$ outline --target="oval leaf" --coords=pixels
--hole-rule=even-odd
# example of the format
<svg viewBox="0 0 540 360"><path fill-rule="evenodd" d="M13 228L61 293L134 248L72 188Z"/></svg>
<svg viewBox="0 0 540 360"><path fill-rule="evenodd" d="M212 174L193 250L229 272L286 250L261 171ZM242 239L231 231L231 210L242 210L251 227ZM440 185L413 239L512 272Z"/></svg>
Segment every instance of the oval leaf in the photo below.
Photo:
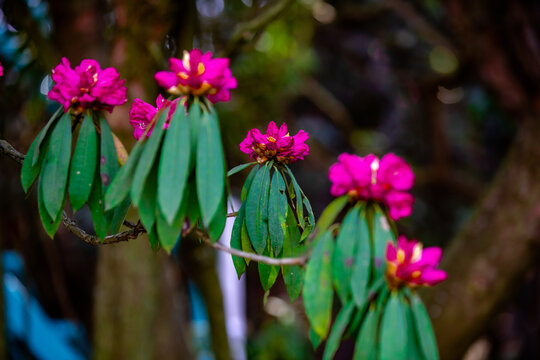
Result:
<svg viewBox="0 0 540 360"><path fill-rule="evenodd" d="M160 148L164 131L163 127L167 117L167 111L162 111L155 116L159 116L157 123L153 130L152 134L144 146L140 159L137 164L133 179L131 190L131 196L134 204L138 206L144 190L144 185L148 176L148 175L153 167L155 160Z"/></svg>
<svg viewBox="0 0 540 360"><path fill-rule="evenodd" d="M57 111L53 114L45 126L40 132L34 141L35 145L32 152L29 151L27 154L30 155L31 163L32 166L35 166L39 160L42 148L41 149L41 145L47 136L48 136L49 130L53 125L62 115L63 108L64 107L60 106ZM69 115L70 117L69 113L62 116Z"/></svg>
<svg viewBox="0 0 540 360"><path fill-rule="evenodd" d="M242 205L239 210L234 222L231 234L230 247L242 251L241 232L244 221L245 215L245 207L246 206ZM236 270L238 278L239 279L246 269L246 263L244 258L232 255L232 260Z"/></svg>
<svg viewBox="0 0 540 360"><path fill-rule="evenodd" d="M115 176L119 168L119 163L113 136L112 132L107 121L104 116L101 115L99 120L100 122L101 133L100 152L100 174L102 185L102 194L105 194L112 180Z"/></svg>
<svg viewBox="0 0 540 360"><path fill-rule="evenodd" d="M71 152L71 117L69 113L63 115L52 131L48 150L45 156L42 175L43 177L43 192L42 194L45 207L51 219L57 219L58 214L62 211L64 204L68 175Z"/></svg>
<svg viewBox="0 0 540 360"><path fill-rule="evenodd" d="M407 346L407 328L406 311L401 300L395 290L391 295L384 309L381 322L379 349L379 359L384 360L407 359Z"/></svg>
<svg viewBox="0 0 540 360"><path fill-rule="evenodd" d="M270 186L270 172L271 166L268 162L264 167L260 167L251 184L246 201L246 212L249 216L246 216L246 225L250 239L254 249L258 254L262 254L266 246L268 234L268 198Z"/></svg>
<svg viewBox="0 0 540 360"><path fill-rule="evenodd" d="M334 243L331 234L327 232L320 237L314 248L306 267L305 277L303 291L303 297L306 314L314 331L323 339L327 336L330 324L333 298L331 261L333 253Z"/></svg>
<svg viewBox="0 0 540 360"><path fill-rule="evenodd" d="M239 172L252 165L257 164L257 162L250 162L252 163L247 163L239 165L235 167L227 172L227 176L229 177Z"/></svg>
<svg viewBox="0 0 540 360"><path fill-rule="evenodd" d="M348 196L344 195L332 201L325 209L322 213L317 222L314 232L318 234L325 232L330 225L335 222L335 220L340 213L345 207L347 204L349 199Z"/></svg>
<svg viewBox="0 0 540 360"><path fill-rule="evenodd" d="M287 212L287 230L285 233L283 248L283 257L292 257L303 253L303 248L299 246L300 244L300 233L292 209L289 208ZM304 268L300 266L283 265L282 268L282 273L287 292L292 303L300 294L304 280Z"/></svg>
<svg viewBox="0 0 540 360"><path fill-rule="evenodd" d="M439 359L439 355L436 341L430 319L427 310L419 297L416 294L411 297L411 307L415 322L416 333L419 340L421 351L424 355L424 359L432 359L436 360Z"/></svg>
<svg viewBox="0 0 540 360"><path fill-rule="evenodd" d="M276 266L268 265L261 262L258 263L259 277L263 288L266 292L273 286L276 280L279 273L280 267ZM269 244L268 245L263 253L263 255L270 257L275 257Z"/></svg>
<svg viewBox="0 0 540 360"><path fill-rule="evenodd" d="M350 280L352 295L353 293L353 298L358 307L361 307L364 303L368 294L368 284L371 272L371 251L368 225L365 218L365 214L363 211L358 219L357 237L356 235L357 242L355 258Z"/></svg>
<svg viewBox="0 0 540 360"><path fill-rule="evenodd" d="M281 174L279 171L274 171L271 182L269 195L268 220L268 229L273 253L277 256L282 252L285 235L287 226L286 222L287 210L288 207L286 193L286 186Z"/></svg>
<svg viewBox="0 0 540 360"><path fill-rule="evenodd" d="M333 280L336 291L343 305L346 303L351 293L351 276L355 260L356 249L360 239L358 230L358 226L360 214L360 207L354 207L346 215L341 225L339 233L336 240L336 245L333 257Z"/></svg>
<svg viewBox="0 0 540 360"><path fill-rule="evenodd" d="M355 306L354 302L349 302L344 306L338 314L334 323L332 326L332 329L327 340L323 356L323 360L332 360L335 354L339 347L340 341L353 313Z"/></svg>
<svg viewBox="0 0 540 360"><path fill-rule="evenodd" d="M373 227L372 225L373 233L373 244L374 250L373 269L376 278L383 276L386 268L385 256L387 243L390 242L395 243L395 237L393 231L392 231L387 218L380 206L376 205L374 208Z"/></svg>
<svg viewBox="0 0 540 360"><path fill-rule="evenodd" d="M40 177L38 184L38 208L41 220L44 228L46 232L52 240L58 228L62 217L61 211L59 215L56 219L51 219L45 207L43 199L43 187L42 182Z"/></svg>
<svg viewBox="0 0 540 360"><path fill-rule="evenodd" d="M88 199L91 191L97 161L98 147L98 139L94 124L90 114L86 112L80 129L71 164L69 179L68 191L71 204L74 212L80 209Z"/></svg>
<svg viewBox="0 0 540 360"><path fill-rule="evenodd" d="M167 221L171 224L177 213L185 193L186 186L189 173L191 152L191 148L189 120L187 118L183 107L178 106L171 119L170 125L165 134L158 172L158 203L161 210Z"/></svg>
<svg viewBox="0 0 540 360"><path fill-rule="evenodd" d="M360 329L355 345L354 360L377 360L377 332L379 323L380 313L379 308L372 304Z"/></svg>

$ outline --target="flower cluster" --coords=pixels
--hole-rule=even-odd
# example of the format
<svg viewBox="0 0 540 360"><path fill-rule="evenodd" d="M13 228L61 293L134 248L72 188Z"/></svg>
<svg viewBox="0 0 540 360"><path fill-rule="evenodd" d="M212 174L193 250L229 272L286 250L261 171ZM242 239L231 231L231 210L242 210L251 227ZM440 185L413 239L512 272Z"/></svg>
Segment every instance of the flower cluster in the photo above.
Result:
<svg viewBox="0 0 540 360"><path fill-rule="evenodd" d="M240 148L242 152L249 154L251 159L254 159L261 164L271 159L275 159L279 162L287 164L294 162L298 160L303 160L305 156L309 154L309 147L305 142L309 136L305 131L301 130L294 136L289 136L286 123L282 124L280 128L271 120L267 128L266 134L262 134L258 129L251 129L246 137L240 144Z"/></svg>
<svg viewBox="0 0 540 360"><path fill-rule="evenodd" d="M363 200L375 200L388 205L390 217L395 220L411 215L414 198L407 192L412 186L414 182L414 175L409 165L399 157L393 154L387 154L381 159L371 154L363 158L355 155L345 153L338 156L338 162L329 168L329 178L332 183L331 194L335 196L340 196L344 194Z"/></svg>
<svg viewBox="0 0 540 360"><path fill-rule="evenodd" d="M56 101L63 105L65 113L71 108L74 113L80 113L86 109L90 109L99 110L103 109L111 112L114 106L120 105L126 102L126 98L127 88L124 86L125 80L121 80L116 69L112 68L101 69L97 61L90 59L83 60L80 65L72 69L69 62L66 58L62 58L61 63L55 67L52 72L52 78L55 84L48 94L49 99Z"/></svg>
<svg viewBox="0 0 540 360"><path fill-rule="evenodd" d="M169 111L168 116L164 125L164 129L168 128L170 119L172 115L175 111L179 100L177 99L173 101L167 100L160 95L157 96L156 103L156 107L139 99L135 99L130 110L130 123L134 129L133 137L137 140L139 140L160 109L169 107ZM146 135L148 138L152 133L153 125L148 131Z"/></svg>
<svg viewBox="0 0 540 360"><path fill-rule="evenodd" d="M184 55L182 60L175 58L169 58L169 65L170 71L161 71L155 74L155 79L160 87L164 87L170 94L181 95L206 96L212 103L229 101L230 97L229 90L236 88L237 83L229 68L229 59L225 58L212 58L212 52L203 53L198 49L194 49L189 52L184 51Z"/></svg>
<svg viewBox="0 0 540 360"><path fill-rule="evenodd" d="M422 244L413 239L408 241L405 236L398 236L397 247L389 241L386 251L386 261L387 263L386 276L387 281L391 288L398 288L404 284L410 287L423 286L433 286L443 281L447 278L446 272L436 268L441 260L442 250L438 247L431 247L423 249Z"/></svg>

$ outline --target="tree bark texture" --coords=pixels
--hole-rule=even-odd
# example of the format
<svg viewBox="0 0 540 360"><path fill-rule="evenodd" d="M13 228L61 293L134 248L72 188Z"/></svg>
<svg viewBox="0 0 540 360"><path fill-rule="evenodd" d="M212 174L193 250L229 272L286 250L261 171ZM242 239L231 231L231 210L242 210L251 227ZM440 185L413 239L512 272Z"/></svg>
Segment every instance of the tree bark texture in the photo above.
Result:
<svg viewBox="0 0 540 360"><path fill-rule="evenodd" d="M540 120L531 118L524 124L504 165L475 214L453 241L445 253L442 266L448 273L450 279L425 293L443 359L458 359L466 349L481 333L497 309L521 283L525 273L538 258L540 247L540 149L538 141L540 137Z"/></svg>

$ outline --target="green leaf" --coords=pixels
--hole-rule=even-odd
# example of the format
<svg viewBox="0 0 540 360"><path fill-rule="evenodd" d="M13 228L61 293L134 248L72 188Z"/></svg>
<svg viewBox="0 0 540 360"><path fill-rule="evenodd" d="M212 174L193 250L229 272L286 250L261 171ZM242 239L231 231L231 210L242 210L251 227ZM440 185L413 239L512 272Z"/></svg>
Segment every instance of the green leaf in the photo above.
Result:
<svg viewBox="0 0 540 360"><path fill-rule="evenodd" d="M360 329L356 342L353 360L377 360L377 335L380 316L380 308L372 304Z"/></svg>
<svg viewBox="0 0 540 360"><path fill-rule="evenodd" d="M48 148L49 138L47 138L41 147L42 147L40 154L39 161L34 165L32 165L32 158L31 154L33 154L34 150L37 145L36 139L31 145L23 162L21 173L21 183L24 190L26 194L35 181L39 174L41 170L44 158Z"/></svg>
<svg viewBox="0 0 540 360"><path fill-rule="evenodd" d="M190 160L191 165L190 170L192 169L195 164L198 143L199 131L201 119L201 108L198 100L196 99L189 108L188 115L187 115L190 123L191 143L191 162Z"/></svg>
<svg viewBox="0 0 540 360"><path fill-rule="evenodd" d="M98 137L91 115L87 112L84 117L79 133L73 156L71 163L68 189L71 205L74 212L78 211L86 202L90 194L94 178L96 168L98 149Z"/></svg>
<svg viewBox="0 0 540 360"><path fill-rule="evenodd" d="M144 148L142 145L142 141L138 141L134 146L125 164L120 168L106 192L105 197L105 208L109 210L119 205L123 200L127 198L131 188L134 177L135 170Z"/></svg>
<svg viewBox="0 0 540 360"><path fill-rule="evenodd" d="M339 233L336 240L336 245L333 257L333 280L336 291L343 305L347 303L351 292L351 277L355 261L355 257L357 245L361 240L359 236L359 229L360 207L356 206L347 213L341 225Z"/></svg>
<svg viewBox="0 0 540 360"><path fill-rule="evenodd" d="M148 236L150 245L152 250L155 252L159 251L161 247L160 246L159 239L157 233L156 226L153 226L150 231L147 232Z"/></svg>
<svg viewBox="0 0 540 360"><path fill-rule="evenodd" d="M231 234L230 246L234 249L242 250L241 232L245 217L245 207L246 206L242 205L239 210L235 219ZM244 258L232 255L232 260L236 270L238 278L239 279L246 269L246 262Z"/></svg>
<svg viewBox="0 0 540 360"><path fill-rule="evenodd" d="M315 221L314 216L311 205L308 199L302 191L302 197L304 206L307 211L309 224L311 228L315 225Z"/></svg>
<svg viewBox="0 0 540 360"><path fill-rule="evenodd" d="M306 267L305 277L303 291L304 304L307 316L314 331L323 339L327 336L330 324L333 298L332 279L332 266L331 262L334 245L331 233L325 232L319 239L314 248Z"/></svg>
<svg viewBox="0 0 540 360"><path fill-rule="evenodd" d="M224 157L218 121L214 115L207 112L203 112L199 129L197 149L196 175L197 191L203 224L207 227L214 216L222 199L225 195L225 170Z"/></svg>
<svg viewBox="0 0 540 360"><path fill-rule="evenodd" d="M131 205L131 199L127 196L122 203L111 211L112 213L110 224L110 231L112 234L117 233L122 225L124 220Z"/></svg>
<svg viewBox="0 0 540 360"><path fill-rule="evenodd" d="M364 317L366 308L369 306L371 299L375 298L375 296L378 292L382 292L381 287L386 284L384 276L378 279L370 286L366 300L360 307L357 307L358 310L350 323L350 325L346 332L345 336L348 336L356 332L361 322ZM384 294L388 294L387 293L386 289Z"/></svg>
<svg viewBox="0 0 540 360"><path fill-rule="evenodd" d="M416 332L420 345L421 350L424 356L424 359L435 360L439 359L439 355L436 341L430 319L427 311L420 298L415 293L410 299L412 312L414 316Z"/></svg>
<svg viewBox="0 0 540 360"><path fill-rule="evenodd" d="M278 266L268 265L261 262L258 263L259 277L262 286L265 291L268 291L274 284L276 280L279 273L280 267ZM262 254L269 257L274 257L273 251L269 244L268 245Z"/></svg>
<svg viewBox="0 0 540 360"><path fill-rule="evenodd" d="M406 312L402 302L396 291L393 291L384 309L381 322L379 349L379 359L384 360L407 359L407 327Z"/></svg>
<svg viewBox="0 0 540 360"><path fill-rule="evenodd" d="M287 227L286 221L287 211L288 206L286 194L286 187L285 182L279 171L274 171L271 182L269 195L268 214L268 229L273 253L277 256L282 252L283 244Z"/></svg>
<svg viewBox="0 0 540 360"><path fill-rule="evenodd" d="M322 213L318 220L314 231L318 234L320 234L326 231L330 225L334 223L336 218L348 203L348 196L344 195L332 201L325 209Z"/></svg>
<svg viewBox="0 0 540 360"><path fill-rule="evenodd" d="M190 222L192 224L196 223L200 217L200 211L198 201L197 191L195 182L192 178L188 183L188 192L187 215Z"/></svg>
<svg viewBox="0 0 540 360"><path fill-rule="evenodd" d="M154 226L156 217L158 211L156 203L157 179L158 165L155 163L147 177L146 181L143 188L143 192L140 200L138 209L140 218L142 223L147 230L152 228ZM157 228L156 233L157 235Z"/></svg>
<svg viewBox="0 0 540 360"><path fill-rule="evenodd" d="M162 213L158 210L158 215L155 220L160 245L164 249L169 253L170 253L176 244L180 236L180 235L184 221L184 215L180 214L174 220L172 224L169 224Z"/></svg>
<svg viewBox="0 0 540 360"><path fill-rule="evenodd" d="M109 219L107 217L104 210L104 205L102 201L102 184L99 173L96 171L94 178L94 182L92 186L92 190L88 200L88 205L90 209L92 221L93 222L95 231L97 236L103 241L106 236L107 236L110 225Z"/></svg>
<svg viewBox="0 0 540 360"><path fill-rule="evenodd" d="M416 329L415 320L411 307L403 292L401 292L401 298L403 305L406 310L408 342L407 347L408 351L407 358L410 359L429 360L423 357L419 345L419 335ZM434 360L438 360L438 357L435 357Z"/></svg>
<svg viewBox="0 0 540 360"><path fill-rule="evenodd" d="M225 227L227 216L227 206L225 201L225 197L223 197L221 202L216 213L215 214L213 219L212 219L208 228L208 234L213 243L214 242L217 241L220 237Z"/></svg>
<svg viewBox="0 0 540 360"><path fill-rule="evenodd" d="M57 111L53 114L45 126L40 132L34 141L35 145L32 150L33 151L28 151L27 155L29 155L31 162L31 167L35 166L38 162L40 157L41 149L41 145L47 136L50 128L62 115L63 108L64 107L60 106ZM70 117L69 113L63 115Z"/></svg>
<svg viewBox="0 0 540 360"><path fill-rule="evenodd" d="M171 224L177 213L185 193L190 167L191 150L190 131L190 124L185 114L183 106L178 106L170 122L170 125L165 134L159 163L158 176L158 203L161 210L167 221Z"/></svg>
<svg viewBox="0 0 540 360"><path fill-rule="evenodd" d="M334 356L339 347L340 341L347 326L355 308L355 304L353 302L349 302L344 306L338 314L330 332L325 348L323 356L323 360L331 360Z"/></svg>
<svg viewBox="0 0 540 360"><path fill-rule="evenodd" d="M242 251L252 253L256 253L252 246L248 233L245 221L244 222L241 229L241 239ZM249 259L245 259L247 265L248 264L249 266L250 261Z"/></svg>
<svg viewBox="0 0 540 360"><path fill-rule="evenodd" d="M58 215L56 219L52 219L45 208L43 198L43 191L44 191L42 183L42 177L39 178L38 185L38 207L40 216L44 229L51 239L53 238L60 224L62 217L62 212Z"/></svg>
<svg viewBox="0 0 540 360"><path fill-rule="evenodd" d="M153 130L152 134L146 143L142 152L140 159L137 164L135 172L133 176L133 181L131 189L131 196L134 204L138 207L144 190L144 185L148 176L148 175L153 167L156 157L159 153L162 138L164 131L163 127L167 117L167 111L158 112L159 119Z"/></svg>
<svg viewBox="0 0 540 360"><path fill-rule="evenodd" d="M261 167L260 165L257 165L252 168L246 179L242 188L241 195L241 201L244 202L246 201L249 190L252 182L256 174Z"/></svg>
<svg viewBox="0 0 540 360"><path fill-rule="evenodd" d="M384 275L386 268L386 263L385 259L386 249L388 242L395 243L395 236L391 229L387 218L381 208L377 204L374 207L373 228L373 236L374 258L374 262L373 266L374 270L374 275L376 278Z"/></svg>
<svg viewBox="0 0 540 360"><path fill-rule="evenodd" d="M294 216L293 211L289 208L287 212L287 232L286 230L283 246L283 257L289 257L296 256L303 253L303 247L300 247L300 235L296 220ZM282 265L282 273L287 292L291 302L295 301L298 296L299 296L303 286L304 278L304 268L297 265Z"/></svg>
<svg viewBox="0 0 540 360"><path fill-rule="evenodd" d="M315 349L321 344L322 340L322 339L311 327L309 333L309 338L312 344L314 349Z"/></svg>
<svg viewBox="0 0 540 360"><path fill-rule="evenodd" d="M71 151L71 118L69 114L64 114L52 130L48 151L45 156L42 174L43 180L43 192L42 194L45 207L51 219L57 219L58 215L63 209L67 184Z"/></svg>
<svg viewBox="0 0 540 360"><path fill-rule="evenodd" d="M247 163L239 165L233 168L227 172L227 176L229 177L243 170L252 165L257 164L257 162L249 162L251 163Z"/></svg>
<svg viewBox="0 0 540 360"><path fill-rule="evenodd" d="M300 188L294 176L294 175L290 169L286 164L285 167L287 170L293 186L295 194L296 206L296 210L298 221L302 228L306 228L305 220L304 218L302 190Z"/></svg>
<svg viewBox="0 0 540 360"><path fill-rule="evenodd" d="M351 275L350 281L353 298L359 308L366 300L368 294L367 290L371 272L371 255L369 233L369 228L366 220L362 213L357 221L358 221L358 226L356 239L357 243L354 264Z"/></svg>
<svg viewBox="0 0 540 360"><path fill-rule="evenodd" d="M104 194L118 171L119 167L118 157L114 143L113 135L108 123L104 116L101 113L99 119L101 131L100 154L100 173L102 185L102 194Z"/></svg>
<svg viewBox="0 0 540 360"><path fill-rule="evenodd" d="M266 247L268 235L268 201L270 186L270 170L272 167L271 161L264 166L260 168L252 181L246 201L246 212L249 216L246 216L246 225L253 247L258 254L262 253Z"/></svg>

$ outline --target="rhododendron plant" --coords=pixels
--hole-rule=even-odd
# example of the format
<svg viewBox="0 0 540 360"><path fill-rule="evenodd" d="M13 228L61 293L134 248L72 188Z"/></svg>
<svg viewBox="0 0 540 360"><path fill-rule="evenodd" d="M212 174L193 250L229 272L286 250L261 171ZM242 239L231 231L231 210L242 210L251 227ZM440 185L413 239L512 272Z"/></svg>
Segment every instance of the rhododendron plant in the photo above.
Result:
<svg viewBox="0 0 540 360"><path fill-rule="evenodd" d="M409 165L399 157L393 154L387 154L381 159L372 154L363 158L356 155L344 153L338 157L338 162L329 168L329 178L332 183L330 193L335 196L347 195L362 200L372 200L383 203L389 207L390 217L395 220L411 215L414 197L408 193L414 182L414 175Z"/></svg>
<svg viewBox="0 0 540 360"><path fill-rule="evenodd" d="M65 113L71 108L73 112L77 114L87 109L112 111L115 106L124 104L127 100L126 95L128 89L124 86L125 80L121 79L116 69L112 68L101 69L99 63L92 59L85 59L73 70L68 59L62 58L61 62L52 72L52 78L55 84L48 94L49 99L56 101L63 105Z"/></svg>
<svg viewBox="0 0 540 360"><path fill-rule="evenodd" d="M198 49L194 49L188 52L184 51L183 59L169 58L169 65L170 71L161 71L155 74L155 79L160 86L166 89L170 94L179 95L206 96L212 103L229 101L230 97L229 90L236 88L237 83L229 68L229 59L225 58L212 58L212 52L203 53Z"/></svg>
<svg viewBox="0 0 540 360"><path fill-rule="evenodd" d="M309 154L309 147L305 142L309 137L305 131L301 130L294 136L290 136L287 130L287 126L284 122L279 128L272 120L267 127L266 134L262 134L257 128L251 129L246 137L240 144L240 150L245 153L250 155L250 158L255 160L259 163L262 164L271 159L275 159L278 162L288 164L299 160L303 160L305 156Z"/></svg>
<svg viewBox="0 0 540 360"><path fill-rule="evenodd" d="M406 285L410 287L423 286L433 286L443 281L447 278L446 272L436 268L441 260L442 250L438 247L431 247L423 249L422 244L414 239L409 241L405 236L399 236L396 247L392 242L387 243L386 256L387 265L386 276L387 282L391 288L398 288L402 285Z"/></svg>
<svg viewBox="0 0 540 360"><path fill-rule="evenodd" d="M169 107L168 114L164 127L165 129L168 128L171 116L176 110L178 99L173 101L167 100L159 94L156 100L156 107L153 106L137 98L133 103L130 112L130 123L134 129L133 137L137 140L139 140L146 130L146 129L153 120L158 111L163 108ZM152 126L145 135L149 137L152 133L154 125Z"/></svg>

